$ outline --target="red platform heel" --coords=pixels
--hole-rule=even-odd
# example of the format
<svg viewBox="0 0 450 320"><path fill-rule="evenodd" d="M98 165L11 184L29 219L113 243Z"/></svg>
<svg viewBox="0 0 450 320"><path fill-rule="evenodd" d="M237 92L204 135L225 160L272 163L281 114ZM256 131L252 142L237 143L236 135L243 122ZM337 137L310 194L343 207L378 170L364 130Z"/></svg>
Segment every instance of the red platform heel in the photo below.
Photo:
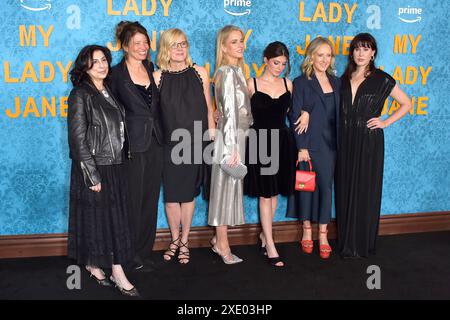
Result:
<svg viewBox="0 0 450 320"><path fill-rule="evenodd" d="M311 254L313 251L313 240L301 240L301 243L302 251L307 254ZM304 234L305 230L311 230L311 227L307 227L303 226L303 232Z"/></svg>
<svg viewBox="0 0 450 320"><path fill-rule="evenodd" d="M319 246L320 256L323 259L328 259L331 254L332 250L332 248L328 245L324 245L320 244ZM321 234L326 234L328 233L328 229L327 231L320 231Z"/></svg>

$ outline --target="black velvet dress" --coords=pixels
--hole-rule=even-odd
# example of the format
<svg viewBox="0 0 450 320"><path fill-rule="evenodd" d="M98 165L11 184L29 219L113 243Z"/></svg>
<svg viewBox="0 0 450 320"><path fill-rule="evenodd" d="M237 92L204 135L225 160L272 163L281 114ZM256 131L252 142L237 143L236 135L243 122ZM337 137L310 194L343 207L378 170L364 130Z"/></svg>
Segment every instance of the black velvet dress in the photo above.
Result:
<svg viewBox="0 0 450 320"><path fill-rule="evenodd" d="M338 247L342 257L366 257L370 254L374 254L378 232L382 191L384 156L384 135L382 129L367 129L367 121L372 118L380 116L386 99L395 85L395 80L388 74L380 70L376 70L361 83L357 91L353 104L350 80L345 78L342 79L341 95L339 144L336 171L336 213L338 232Z"/></svg>
<svg viewBox="0 0 450 320"><path fill-rule="evenodd" d="M254 120L248 143L247 142L246 162L248 169L248 173L244 180L244 194L253 197L260 197L269 198L280 194L286 196L292 194L294 190L295 176L295 165L297 153L296 148L295 141L292 130L286 124L286 120L287 114L291 105L291 95L287 87L286 80L283 78L286 88L286 92L279 97L274 99L265 93L258 91L256 81L254 78L255 92L251 98L251 110ZM266 155L276 161L278 166L273 163L266 163ZM262 149L263 145L267 146L266 150Z"/></svg>

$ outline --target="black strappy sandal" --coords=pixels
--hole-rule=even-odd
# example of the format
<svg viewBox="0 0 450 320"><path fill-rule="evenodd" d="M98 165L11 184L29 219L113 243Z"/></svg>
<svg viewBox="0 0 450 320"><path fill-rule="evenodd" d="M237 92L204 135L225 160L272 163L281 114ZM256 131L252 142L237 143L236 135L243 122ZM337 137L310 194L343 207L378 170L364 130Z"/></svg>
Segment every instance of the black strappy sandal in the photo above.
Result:
<svg viewBox="0 0 450 320"><path fill-rule="evenodd" d="M269 264L277 268L283 268L285 266L285 262L280 258L280 256L275 257L271 258L267 256L267 257ZM276 265L281 262L282 263L284 263L281 265Z"/></svg>
<svg viewBox="0 0 450 320"><path fill-rule="evenodd" d="M178 257L178 260L180 264L188 264L190 260L190 255L189 257L190 252L188 251L181 251L182 246L183 247L189 250L188 245L187 247L188 241L185 243L183 243L181 239L180 241ZM182 262L183 260L187 262Z"/></svg>
<svg viewBox="0 0 450 320"><path fill-rule="evenodd" d="M164 261L166 262L170 262L176 255L180 247L181 246L177 243L180 241L181 242L180 238L176 238L178 239L171 241L166 251L164 252L163 257ZM170 257L168 259L164 258L166 257ZM174 245L177 248L173 248Z"/></svg>
<svg viewBox="0 0 450 320"><path fill-rule="evenodd" d="M261 232L258 236L257 247L258 247L258 251L261 255L266 256L267 256L267 252L265 244L263 247L262 239L261 238L261 234L262 234Z"/></svg>

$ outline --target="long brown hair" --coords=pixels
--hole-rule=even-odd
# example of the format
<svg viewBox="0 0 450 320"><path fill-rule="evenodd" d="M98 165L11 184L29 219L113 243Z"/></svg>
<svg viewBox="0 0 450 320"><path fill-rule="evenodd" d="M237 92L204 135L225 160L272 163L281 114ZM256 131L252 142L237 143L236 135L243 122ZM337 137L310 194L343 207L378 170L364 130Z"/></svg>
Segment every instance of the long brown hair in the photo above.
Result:
<svg viewBox="0 0 450 320"><path fill-rule="evenodd" d="M362 47L369 48L375 51L374 57L370 62L368 68L365 72L365 78L376 69L374 62L378 52L376 41L372 35L368 33L360 33L354 37L350 44L348 59L348 63L346 69L344 73L344 78L351 79L352 74L356 69L357 66L354 60L353 54L355 49Z"/></svg>
<svg viewBox="0 0 450 320"><path fill-rule="evenodd" d="M146 38L150 47L151 42L146 28L136 21L135 22L127 21L121 21L116 27L115 36L116 34L116 40L122 45L122 51L124 46L128 47L132 37L138 33L143 34ZM147 61L150 62L151 60L150 54L147 55ZM126 58L126 54L124 50L124 52Z"/></svg>

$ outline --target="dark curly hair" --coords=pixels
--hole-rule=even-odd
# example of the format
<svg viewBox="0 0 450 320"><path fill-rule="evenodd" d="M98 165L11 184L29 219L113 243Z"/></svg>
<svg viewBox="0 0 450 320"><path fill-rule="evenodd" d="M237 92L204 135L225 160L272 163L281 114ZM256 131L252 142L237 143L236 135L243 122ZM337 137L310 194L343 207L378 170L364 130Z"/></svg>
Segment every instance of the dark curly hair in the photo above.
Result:
<svg viewBox="0 0 450 320"><path fill-rule="evenodd" d="M108 75L105 80L106 81L108 80L111 68L112 59L110 50L108 48L98 45L87 45L80 51L70 72L70 79L73 85L74 86L78 86L84 82L88 82L92 83L90 77L86 72L91 69L93 65L93 55L96 50L102 51L108 63Z"/></svg>

